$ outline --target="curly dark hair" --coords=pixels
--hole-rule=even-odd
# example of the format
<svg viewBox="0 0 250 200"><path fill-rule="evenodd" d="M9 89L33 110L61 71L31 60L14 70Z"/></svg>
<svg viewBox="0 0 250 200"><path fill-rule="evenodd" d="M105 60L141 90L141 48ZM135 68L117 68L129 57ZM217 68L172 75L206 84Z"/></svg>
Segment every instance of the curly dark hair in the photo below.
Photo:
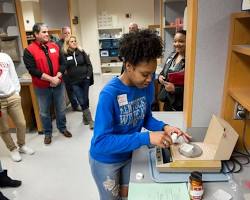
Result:
<svg viewBox="0 0 250 200"><path fill-rule="evenodd" d="M186 30L178 30L178 32L177 30L175 34L179 33L185 35L186 37Z"/></svg>
<svg viewBox="0 0 250 200"><path fill-rule="evenodd" d="M124 62L128 62L134 66L141 62L148 62L154 59L158 58L162 56L163 46L163 44L161 38L155 33L157 32L147 29L146 30L142 30L125 34L123 36L120 40L119 50L119 54L123 61Z"/></svg>

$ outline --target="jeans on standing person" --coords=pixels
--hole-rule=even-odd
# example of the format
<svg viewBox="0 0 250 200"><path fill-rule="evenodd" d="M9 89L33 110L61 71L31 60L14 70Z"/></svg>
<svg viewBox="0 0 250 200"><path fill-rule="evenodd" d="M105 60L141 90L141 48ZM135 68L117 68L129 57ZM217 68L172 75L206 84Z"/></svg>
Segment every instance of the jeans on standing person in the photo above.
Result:
<svg viewBox="0 0 250 200"><path fill-rule="evenodd" d="M119 194L120 187L123 186L129 187L128 186L130 178L131 160L132 159L123 162L117 163L103 163L93 159L89 155L89 161L91 169L91 171L99 191L100 200L120 200L122 199Z"/></svg>
<svg viewBox="0 0 250 200"><path fill-rule="evenodd" d="M90 79L84 79L79 82L80 83L72 84L72 85L74 92L77 97L78 101L80 104L83 114L83 121L84 125L89 125L89 128L92 130L94 127L94 121L93 121L91 113L89 107L89 88L91 81Z"/></svg>
<svg viewBox="0 0 250 200"><path fill-rule="evenodd" d="M66 91L70 102L73 109L73 110L77 110L78 106L79 106L77 98L75 94L74 95L74 91L73 88L70 82L70 80L67 74L65 74L64 73L63 78L65 85Z"/></svg>
<svg viewBox="0 0 250 200"><path fill-rule="evenodd" d="M74 93L77 97L77 98L82 109L83 110L85 110L89 108L89 91L90 81L89 79L85 79L80 82L76 84L72 84L72 86Z"/></svg>
<svg viewBox="0 0 250 200"><path fill-rule="evenodd" d="M57 127L62 134L66 129L66 120L65 111L66 107L65 98L65 91L64 84L62 83L56 87L42 88L35 88L35 90L37 97L39 105L39 109L44 132L45 136L51 136L52 134L52 127L51 110L50 110L52 103L52 101L55 109L56 119L56 123Z"/></svg>

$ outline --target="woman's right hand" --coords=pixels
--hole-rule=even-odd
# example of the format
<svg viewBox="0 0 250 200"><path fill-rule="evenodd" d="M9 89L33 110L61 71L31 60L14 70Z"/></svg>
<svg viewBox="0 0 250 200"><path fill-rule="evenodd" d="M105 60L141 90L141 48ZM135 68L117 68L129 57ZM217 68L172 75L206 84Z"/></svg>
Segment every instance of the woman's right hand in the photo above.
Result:
<svg viewBox="0 0 250 200"><path fill-rule="evenodd" d="M164 86L166 91L169 92L175 92L175 85L173 83L169 82L165 82Z"/></svg>
<svg viewBox="0 0 250 200"><path fill-rule="evenodd" d="M165 81L165 77L163 75L159 75L159 78L158 79L161 84L164 85Z"/></svg>
<svg viewBox="0 0 250 200"><path fill-rule="evenodd" d="M155 132L151 132L149 133L150 139L150 143L157 146L164 148L168 148L172 143L172 140L168 134L163 131L153 131Z"/></svg>

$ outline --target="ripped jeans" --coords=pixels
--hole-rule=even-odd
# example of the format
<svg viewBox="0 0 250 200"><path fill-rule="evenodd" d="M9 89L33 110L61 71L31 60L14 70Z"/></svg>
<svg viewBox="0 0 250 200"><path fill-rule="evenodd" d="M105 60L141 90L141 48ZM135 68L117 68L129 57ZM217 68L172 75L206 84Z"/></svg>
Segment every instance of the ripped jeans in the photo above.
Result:
<svg viewBox="0 0 250 200"><path fill-rule="evenodd" d="M100 200L121 200L121 198L119 194L120 186L126 186L128 187L130 177L131 159L120 163L115 163L111 164L107 163L103 163L93 159L89 155L89 161L93 178L94 178L96 184L99 192Z"/></svg>

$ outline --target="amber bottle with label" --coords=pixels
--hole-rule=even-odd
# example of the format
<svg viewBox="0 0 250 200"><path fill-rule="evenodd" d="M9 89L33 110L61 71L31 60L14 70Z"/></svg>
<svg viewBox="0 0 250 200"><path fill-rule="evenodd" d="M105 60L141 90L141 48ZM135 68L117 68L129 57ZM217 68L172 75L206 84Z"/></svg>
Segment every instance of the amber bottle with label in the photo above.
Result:
<svg viewBox="0 0 250 200"><path fill-rule="evenodd" d="M189 191L190 199L193 200L201 200L203 196L204 191L202 179L202 173L198 172L199 171L195 171L193 172L192 172L189 178Z"/></svg>

